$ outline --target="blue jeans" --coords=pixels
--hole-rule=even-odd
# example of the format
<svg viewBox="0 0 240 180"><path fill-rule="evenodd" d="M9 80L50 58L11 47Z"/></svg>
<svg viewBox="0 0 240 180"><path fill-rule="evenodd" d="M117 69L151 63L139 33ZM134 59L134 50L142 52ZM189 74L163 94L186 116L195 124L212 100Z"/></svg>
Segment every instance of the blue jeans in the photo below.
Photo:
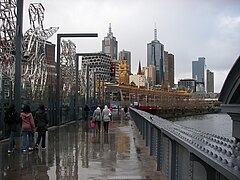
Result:
<svg viewBox="0 0 240 180"><path fill-rule="evenodd" d="M9 139L8 150L12 151L14 147L15 143L15 138L14 140L15 132L13 131L9 131Z"/></svg>
<svg viewBox="0 0 240 180"><path fill-rule="evenodd" d="M32 136L32 132L30 131L22 131L22 146L23 150L26 150L30 147L32 147L32 140L33 142Z"/></svg>

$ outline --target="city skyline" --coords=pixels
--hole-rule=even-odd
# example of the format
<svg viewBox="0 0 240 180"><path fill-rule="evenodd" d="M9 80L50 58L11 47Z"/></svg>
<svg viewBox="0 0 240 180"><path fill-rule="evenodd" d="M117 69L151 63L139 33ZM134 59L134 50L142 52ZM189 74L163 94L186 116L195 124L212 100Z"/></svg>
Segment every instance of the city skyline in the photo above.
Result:
<svg viewBox="0 0 240 180"><path fill-rule="evenodd" d="M240 2L236 0L219 0L208 2L207 0L199 1L196 0L180 2L175 0L166 1L160 0L153 0L147 1L140 0L124 1L105 0L101 1L93 0L88 1L84 0L55 1L39 0L38 2L42 3L45 8L45 12L44 27L55 26L61 27L57 33L74 32L82 33L86 32L91 33L98 33L98 38L73 40L77 45L77 52L98 52L102 50L101 42L108 32L108 24L112 23L112 32L117 39L119 44L118 50L126 49L131 52L132 58L132 72L136 75L139 59L143 67L147 65L147 43L154 39L154 35L153 31L155 21L158 32L158 40L163 43L166 50L174 54L175 64L175 84L180 79L191 78L191 62L199 57L206 57L206 61L207 68L214 72L215 80L215 92L220 92L227 75L239 55L240 49L238 44L240 39ZM24 32L29 28L28 9L29 3L34 3L37 1L26 0L24 3ZM49 41L56 43L56 33Z"/></svg>

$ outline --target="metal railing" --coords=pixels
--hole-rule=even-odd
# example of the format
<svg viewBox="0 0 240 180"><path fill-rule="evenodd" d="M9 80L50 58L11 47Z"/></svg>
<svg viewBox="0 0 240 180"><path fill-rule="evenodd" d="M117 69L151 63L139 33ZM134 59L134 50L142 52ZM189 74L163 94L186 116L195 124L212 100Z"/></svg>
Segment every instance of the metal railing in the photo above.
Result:
<svg viewBox="0 0 240 180"><path fill-rule="evenodd" d="M167 178L172 180L177 179L188 179L192 180L199 179L204 180L202 179L212 180L219 179L223 180L228 179L240 179L240 143L237 143L233 140L213 134L204 132L191 128L175 124L171 122L143 111L132 108L130 108L130 114L141 134L146 146L149 147L149 152L151 156L153 156L156 161L158 171L159 169Z"/></svg>

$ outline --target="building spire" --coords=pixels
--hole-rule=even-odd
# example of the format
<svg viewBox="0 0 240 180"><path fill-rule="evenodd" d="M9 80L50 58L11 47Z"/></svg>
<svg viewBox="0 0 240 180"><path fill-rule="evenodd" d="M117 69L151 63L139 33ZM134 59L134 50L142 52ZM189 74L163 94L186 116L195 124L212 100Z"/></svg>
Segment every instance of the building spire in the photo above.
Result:
<svg viewBox="0 0 240 180"><path fill-rule="evenodd" d="M157 40L157 32L156 21L154 24L154 40Z"/></svg>
<svg viewBox="0 0 240 180"><path fill-rule="evenodd" d="M142 75L141 64L140 60L139 59L139 63L137 75Z"/></svg>

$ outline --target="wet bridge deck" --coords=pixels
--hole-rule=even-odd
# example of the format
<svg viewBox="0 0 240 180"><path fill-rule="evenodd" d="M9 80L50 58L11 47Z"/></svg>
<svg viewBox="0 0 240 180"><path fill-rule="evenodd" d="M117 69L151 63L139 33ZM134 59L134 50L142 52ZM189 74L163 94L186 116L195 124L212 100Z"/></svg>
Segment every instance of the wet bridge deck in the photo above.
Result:
<svg viewBox="0 0 240 180"><path fill-rule="evenodd" d="M93 129L89 129L83 121L73 122L59 127L51 128L50 129L47 134L47 149L45 150L40 149L25 153L20 151L20 137L16 138L17 139L15 152L9 156L7 153L7 141L0 143L0 179L21 179L27 180L40 179L44 180L49 179L60 179L103 180L123 180L164 179L160 172L156 172L156 165L152 158L149 156L149 152L146 147L132 121L124 119L122 114L114 110L113 117L113 122L109 134L100 133L96 133Z"/></svg>

